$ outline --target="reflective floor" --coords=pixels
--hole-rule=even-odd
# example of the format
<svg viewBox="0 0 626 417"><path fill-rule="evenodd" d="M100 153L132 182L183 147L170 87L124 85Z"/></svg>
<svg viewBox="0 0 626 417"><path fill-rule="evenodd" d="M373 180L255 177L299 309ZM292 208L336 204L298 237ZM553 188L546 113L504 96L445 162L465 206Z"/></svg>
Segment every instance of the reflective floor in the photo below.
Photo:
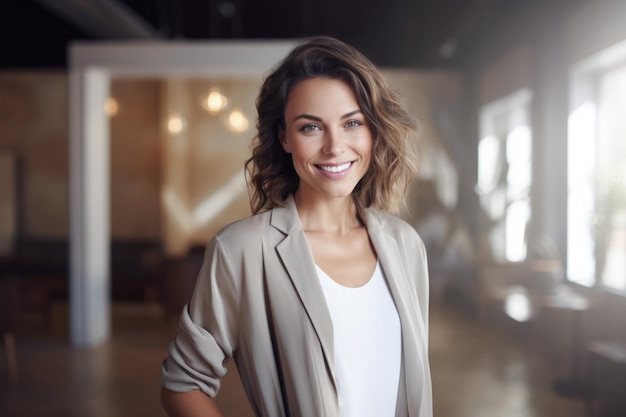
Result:
<svg viewBox="0 0 626 417"><path fill-rule="evenodd" d="M19 332L16 338L20 374L17 382L9 379L4 347L0 347L0 417L153 417L166 416L159 404L159 366L176 326L175 320L165 320L156 306L114 305L113 310L113 339L102 347L87 351L70 349L62 337L50 334L50 330ZM583 400L559 397L553 393L551 386L559 371L545 353L528 343L520 343L520 338L508 336L472 319L465 319L457 309L434 305L431 314L431 361L436 417L583 417ZM240 387L234 367L228 374L217 401L227 417L249 417L251 413Z"/></svg>

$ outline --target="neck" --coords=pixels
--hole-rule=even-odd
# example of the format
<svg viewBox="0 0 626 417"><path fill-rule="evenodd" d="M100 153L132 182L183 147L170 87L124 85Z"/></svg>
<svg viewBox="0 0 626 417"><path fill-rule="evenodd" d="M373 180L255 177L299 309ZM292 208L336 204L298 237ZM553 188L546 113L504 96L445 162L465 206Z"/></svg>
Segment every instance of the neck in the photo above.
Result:
<svg viewBox="0 0 626 417"><path fill-rule="evenodd" d="M328 232L341 234L353 229L361 226L356 212L356 208L351 196L338 198L322 199L308 198L296 192L294 198L302 226L304 231Z"/></svg>

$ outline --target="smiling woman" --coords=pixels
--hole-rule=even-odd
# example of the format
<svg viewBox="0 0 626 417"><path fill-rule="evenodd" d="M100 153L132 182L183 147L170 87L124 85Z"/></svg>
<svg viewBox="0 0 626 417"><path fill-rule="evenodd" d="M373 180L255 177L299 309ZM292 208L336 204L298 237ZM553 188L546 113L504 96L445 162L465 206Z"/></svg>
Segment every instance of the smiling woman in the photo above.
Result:
<svg viewBox="0 0 626 417"><path fill-rule="evenodd" d="M280 133L280 140L284 150L292 155L294 168L300 180L296 201L304 205L303 198L345 197L350 195L369 167L371 158L372 135L351 89L344 81L333 79L313 78L302 82L293 88L288 100L285 115L285 127Z"/></svg>
<svg viewBox="0 0 626 417"><path fill-rule="evenodd" d="M395 416L432 417L432 397L428 355L428 278L424 244L411 225L388 213L398 207L415 170L413 149L416 125L374 65L355 49L334 38L318 37L303 40L265 79L257 100L258 127L251 158L246 161L253 215L224 227L209 243L192 299L182 312L179 331L163 364L162 404L171 416L221 416L214 402L228 359L234 358L252 407L257 416L295 416L364 417Z"/></svg>

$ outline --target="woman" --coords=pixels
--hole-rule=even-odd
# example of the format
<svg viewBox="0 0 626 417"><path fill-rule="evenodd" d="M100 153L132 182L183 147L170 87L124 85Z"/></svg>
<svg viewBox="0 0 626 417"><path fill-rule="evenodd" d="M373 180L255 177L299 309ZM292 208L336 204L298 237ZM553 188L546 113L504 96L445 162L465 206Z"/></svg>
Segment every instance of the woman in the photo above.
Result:
<svg viewBox="0 0 626 417"><path fill-rule="evenodd" d="M225 373L224 362L233 357L249 400L257 416L290 416L337 417L432 416L430 375L427 356L428 312L428 279L424 245L412 227L387 212L398 208L407 185L416 173L412 148L416 125L374 65L353 48L331 37L314 37L299 44L266 78L257 99L258 121L252 156L246 163L250 181L252 216L227 226L210 241L192 299L181 315L179 331L163 364L162 402L169 416L221 416L213 401Z"/></svg>

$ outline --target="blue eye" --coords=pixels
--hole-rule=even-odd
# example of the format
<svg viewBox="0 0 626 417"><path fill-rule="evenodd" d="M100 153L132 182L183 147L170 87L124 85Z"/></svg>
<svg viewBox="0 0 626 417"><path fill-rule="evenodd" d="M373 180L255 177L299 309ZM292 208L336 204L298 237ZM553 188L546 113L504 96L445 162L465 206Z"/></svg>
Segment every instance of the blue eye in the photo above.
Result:
<svg viewBox="0 0 626 417"><path fill-rule="evenodd" d="M363 124L361 121L357 120L351 120L346 123L346 127L355 127L363 125Z"/></svg>
<svg viewBox="0 0 626 417"><path fill-rule="evenodd" d="M318 126L314 124L305 124L307 125L303 125L300 129L301 132L305 132L306 133L320 130L319 126Z"/></svg>

